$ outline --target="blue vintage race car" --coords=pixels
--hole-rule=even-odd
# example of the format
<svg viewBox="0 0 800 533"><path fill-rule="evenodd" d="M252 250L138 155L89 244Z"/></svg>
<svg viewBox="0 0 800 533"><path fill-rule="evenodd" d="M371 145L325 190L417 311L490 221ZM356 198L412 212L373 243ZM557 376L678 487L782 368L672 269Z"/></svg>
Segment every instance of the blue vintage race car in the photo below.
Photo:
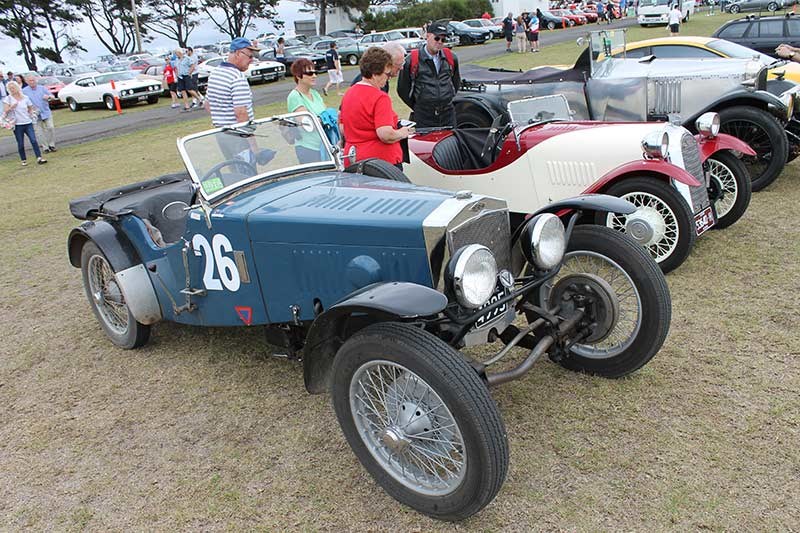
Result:
<svg viewBox="0 0 800 533"><path fill-rule="evenodd" d="M194 325L264 327L269 341L303 364L306 387L312 394L330 390L340 425L355 454L382 487L401 502L436 518L455 520L475 514L495 497L505 479L509 454L505 428L487 387L523 376L543 353L566 368L611 377L623 376L645 365L661 347L669 328L671 309L668 288L657 265L634 240L604 227L574 225L583 213L595 211L633 212L633 205L617 198L590 195L549 205L512 231L506 202L491 197L413 186L397 168L370 159L344 171L336 149L329 144L317 119L308 113L295 113L190 135L177 142L188 171L84 197L70 203L73 215L85 221L71 232L67 243L70 262L82 271L86 295L102 329L116 346L133 349L147 343L152 325L163 320ZM502 371L489 370L515 346L530 351L522 363ZM478 362L458 350L499 340L504 344Z"/></svg>

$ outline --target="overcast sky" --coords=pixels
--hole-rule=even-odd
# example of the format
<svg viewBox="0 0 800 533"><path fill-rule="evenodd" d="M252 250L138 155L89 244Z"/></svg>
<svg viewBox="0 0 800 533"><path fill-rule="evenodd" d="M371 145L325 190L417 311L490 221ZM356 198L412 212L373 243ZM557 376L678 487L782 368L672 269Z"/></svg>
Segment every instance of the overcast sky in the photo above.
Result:
<svg viewBox="0 0 800 533"><path fill-rule="evenodd" d="M78 61L93 61L97 56L109 53L107 49L102 45L88 23L81 23L74 28L74 35L82 36L80 40L82 45L88 52L82 54ZM0 66L3 72L28 70L23 58L15 54L20 48L18 42L4 36L0 36L0 60L5 64ZM294 20L312 19L315 15L311 13L300 13L301 3L288 0L282 0L277 7L278 19L285 21L284 30L294 30ZM212 22L206 22L197 27L190 35L189 44L214 42L230 38L220 32ZM143 46L148 49L169 48L176 46L175 42L157 35L155 40L151 43ZM269 23L259 19L256 23L256 30L248 32L247 37L252 38L259 34L273 29ZM37 64L40 68L48 62L38 58ZM65 62L73 62L72 58L65 57Z"/></svg>

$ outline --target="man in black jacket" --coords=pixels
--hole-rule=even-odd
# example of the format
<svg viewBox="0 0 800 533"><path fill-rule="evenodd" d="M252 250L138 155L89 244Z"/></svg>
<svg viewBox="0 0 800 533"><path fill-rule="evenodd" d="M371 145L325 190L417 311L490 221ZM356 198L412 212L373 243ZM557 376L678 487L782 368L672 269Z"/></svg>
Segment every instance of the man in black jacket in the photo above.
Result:
<svg viewBox="0 0 800 533"><path fill-rule="evenodd" d="M452 101L460 85L460 77L457 57L448 49L443 50L448 31L447 20L439 20L427 25L426 45L408 55L398 77L397 90L399 97L412 109L411 120L416 121L416 128L439 127L455 127L455 115Z"/></svg>

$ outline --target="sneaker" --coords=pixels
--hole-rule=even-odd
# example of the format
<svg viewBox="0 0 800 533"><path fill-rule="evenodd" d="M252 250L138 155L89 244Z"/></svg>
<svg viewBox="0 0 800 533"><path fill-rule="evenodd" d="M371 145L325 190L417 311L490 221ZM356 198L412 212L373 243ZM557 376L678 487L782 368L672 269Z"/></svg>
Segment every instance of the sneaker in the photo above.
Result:
<svg viewBox="0 0 800 533"><path fill-rule="evenodd" d="M190 107L186 107L182 109L182 112L188 112L192 111L192 108Z"/></svg>
<svg viewBox="0 0 800 533"><path fill-rule="evenodd" d="M189 110L192 109L196 108L199 105L195 102L193 102L189 109Z"/></svg>
<svg viewBox="0 0 800 533"><path fill-rule="evenodd" d="M180 107L180 104L176 103L175 103L170 106L173 109Z"/></svg>
<svg viewBox="0 0 800 533"><path fill-rule="evenodd" d="M54 146L50 146L49 149L50 152L56 152L57 150L58 149Z"/></svg>
<svg viewBox="0 0 800 533"><path fill-rule="evenodd" d="M22 160L21 162L22 166L27 166L27 162L26 160Z"/></svg>
<svg viewBox="0 0 800 533"><path fill-rule="evenodd" d="M42 157L39 157L37 161L37 164L46 164L47 162L47 160Z"/></svg>
<svg viewBox="0 0 800 533"><path fill-rule="evenodd" d="M535 49L534 51L535 53L541 51L539 49Z"/></svg>
<svg viewBox="0 0 800 533"><path fill-rule="evenodd" d="M323 87L322 91L325 96L328 96L328 93L327 88Z"/></svg>
<svg viewBox="0 0 800 533"><path fill-rule="evenodd" d="M192 101L192 105L193 107L198 105L198 103L197 99L193 99Z"/></svg>
<svg viewBox="0 0 800 533"><path fill-rule="evenodd" d="M50 151L51 151L49 147L47 148L42 149L43 153L50 153Z"/></svg>

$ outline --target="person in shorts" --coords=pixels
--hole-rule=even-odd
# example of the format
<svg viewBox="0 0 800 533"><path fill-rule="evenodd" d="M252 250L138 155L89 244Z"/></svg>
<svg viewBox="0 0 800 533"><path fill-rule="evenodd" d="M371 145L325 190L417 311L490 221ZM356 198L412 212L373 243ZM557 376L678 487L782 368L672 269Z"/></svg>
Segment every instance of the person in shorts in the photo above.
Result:
<svg viewBox="0 0 800 533"><path fill-rule="evenodd" d="M171 108L175 109L180 106L177 97L177 84L176 71L172 64L170 59L168 57L163 69L163 79L167 86L172 100Z"/></svg>
<svg viewBox="0 0 800 533"><path fill-rule="evenodd" d="M679 34L680 24L682 16L682 13L678 6L678 4L674 4L671 11L669 13L669 17L668 22L670 34L671 36L675 36Z"/></svg>
<svg viewBox="0 0 800 533"><path fill-rule="evenodd" d="M202 103L203 99L196 91L193 81L192 73L194 65L191 57L184 55L183 50L177 49L175 53L177 57L177 90L182 93L181 95L183 102L183 111L189 111L199 105L197 103L189 104L188 97L190 96L196 101Z"/></svg>
<svg viewBox="0 0 800 533"><path fill-rule="evenodd" d="M329 78L328 82L323 88L323 92L327 97L328 93L328 90L332 84L336 85L337 92L341 97L340 84L344 81L343 77L339 55L336 49L337 45L336 41L331 41L329 50L325 52L326 66Z"/></svg>
<svg viewBox="0 0 800 533"><path fill-rule="evenodd" d="M529 47L531 52L539 52L539 34L540 20L535 13L531 13L528 21L527 34L527 38L529 42Z"/></svg>
<svg viewBox="0 0 800 533"><path fill-rule="evenodd" d="M512 43L514 39L514 22L513 15L510 11L507 17L503 19L502 24L503 31L506 42L506 52L508 53L512 52L511 47Z"/></svg>

